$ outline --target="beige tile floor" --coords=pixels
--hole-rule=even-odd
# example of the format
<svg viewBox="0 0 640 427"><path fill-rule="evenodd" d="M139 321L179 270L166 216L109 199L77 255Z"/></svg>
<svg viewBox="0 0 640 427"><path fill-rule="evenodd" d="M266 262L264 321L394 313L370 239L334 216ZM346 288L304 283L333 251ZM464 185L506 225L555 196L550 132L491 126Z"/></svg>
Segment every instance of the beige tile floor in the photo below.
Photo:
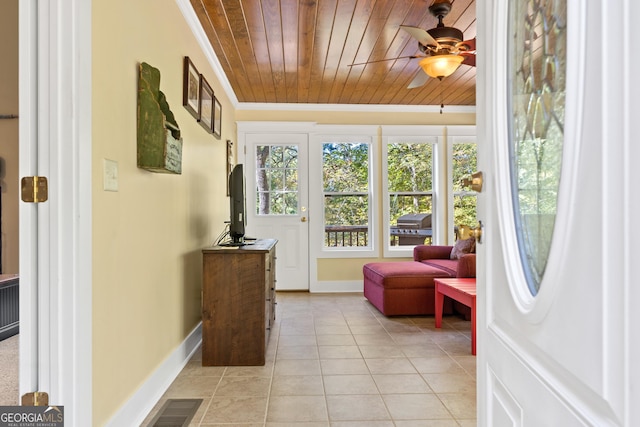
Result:
<svg viewBox="0 0 640 427"><path fill-rule="evenodd" d="M435 329L433 316L385 318L360 294L315 294L291 292L277 294L276 324L270 338L266 365L258 367L201 367L201 352L196 353L147 418L143 426L147 426L167 398L202 398L203 402L190 426L297 427L464 427L476 425L476 359L470 353L470 322L455 316L445 317L442 329Z"/></svg>

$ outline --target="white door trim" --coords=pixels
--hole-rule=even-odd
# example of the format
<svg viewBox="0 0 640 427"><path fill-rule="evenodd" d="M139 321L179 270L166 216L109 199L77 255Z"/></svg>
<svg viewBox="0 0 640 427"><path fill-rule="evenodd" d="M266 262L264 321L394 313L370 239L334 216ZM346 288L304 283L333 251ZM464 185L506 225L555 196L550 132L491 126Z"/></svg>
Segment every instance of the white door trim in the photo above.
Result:
<svg viewBox="0 0 640 427"><path fill-rule="evenodd" d="M91 2L67 0L52 2L26 0L20 2L19 58L20 68L20 176L43 175L49 179L49 201L39 204L20 203L21 340L20 393L37 390L49 392L51 404L65 406L66 426L92 425L92 351L91 202L91 57Z"/></svg>

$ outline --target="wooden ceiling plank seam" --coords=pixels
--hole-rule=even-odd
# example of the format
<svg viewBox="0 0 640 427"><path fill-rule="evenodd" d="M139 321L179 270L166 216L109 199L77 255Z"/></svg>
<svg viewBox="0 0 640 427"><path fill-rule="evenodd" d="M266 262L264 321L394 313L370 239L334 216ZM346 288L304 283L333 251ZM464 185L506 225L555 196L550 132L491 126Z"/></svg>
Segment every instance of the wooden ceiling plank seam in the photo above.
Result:
<svg viewBox="0 0 640 427"><path fill-rule="evenodd" d="M352 23L353 33L353 44L349 44L351 52L348 57L351 59L344 81L340 82L341 90L339 94L336 94L337 98L335 98L338 103L343 103L348 104L353 92L355 85L359 79L364 69L364 65L352 65L357 63L358 54L362 51L367 49L362 47L367 43L367 32L370 25L370 21L378 0L373 0L366 3L362 3L361 19L358 19L359 25L355 26Z"/></svg>
<svg viewBox="0 0 640 427"><path fill-rule="evenodd" d="M436 79L428 79L426 84L419 88L411 89L401 93L399 92L393 99L392 103L401 105L405 104L410 105L432 105L432 100L436 95L439 96L439 81ZM426 104L425 104L419 99L425 98L430 101Z"/></svg>
<svg viewBox="0 0 640 427"><path fill-rule="evenodd" d="M220 41L221 46L228 61L230 69L225 70L225 73L233 74L236 82L234 89L239 100L244 99L253 99L252 91L247 82L246 75L243 62L235 41L224 6L220 6L219 0L203 0L203 4L207 12L212 30ZM242 70L239 73L238 69Z"/></svg>
<svg viewBox="0 0 640 427"><path fill-rule="evenodd" d="M470 31L471 27L476 27L474 26L475 20L475 9L472 5L468 5L462 12L458 19L455 22L453 26L459 30L463 31L464 39L470 39L476 36L476 32L471 33Z"/></svg>
<svg viewBox="0 0 640 427"><path fill-rule="evenodd" d="M211 20L201 0L191 0L191 4L211 45L223 70L227 70L231 69L228 59L224 50L221 45L216 33L215 32L212 25ZM230 79L228 75L229 83L233 86L235 82L232 75Z"/></svg>
<svg viewBox="0 0 640 427"><path fill-rule="evenodd" d="M374 92L375 96L370 99L369 103L374 104L389 104L394 96L401 91L416 90L407 88L408 84L405 76L407 72L406 70L414 70L411 75L413 79L416 73L417 59L399 59L396 62L390 71ZM404 66L401 64L405 62Z"/></svg>
<svg viewBox="0 0 640 427"><path fill-rule="evenodd" d="M248 9L243 0L237 0L237 5L232 14L230 8L225 6L231 25L231 29L236 39L236 43L242 59L246 77L249 82L261 81L261 76L256 55L255 41L252 35L252 29L250 26L248 10L252 10L250 6ZM268 99L265 93L263 84L249 84L253 96L254 102L264 102ZM239 39L235 34L243 34L243 37Z"/></svg>
<svg viewBox="0 0 640 427"><path fill-rule="evenodd" d="M366 62L374 59L374 55L377 50L383 36L384 29L395 4L396 0L385 0L383 1L378 1L369 20L366 33L371 35L372 42L369 49L365 46L368 51ZM350 103L359 104L362 96L366 89L366 83L372 78L374 67L370 67L371 64L366 64L363 69L355 85L355 87L349 101Z"/></svg>
<svg viewBox="0 0 640 427"><path fill-rule="evenodd" d="M275 98L275 87L272 77L271 63L269 55L268 43L260 0L242 0L243 8L250 41L251 39L251 52L245 52L245 56L252 59L255 63L256 71L259 76L251 79L251 84L255 86L260 86L260 93L262 93L268 102L274 102Z"/></svg>
<svg viewBox="0 0 640 427"><path fill-rule="evenodd" d="M344 88L349 90L342 93L340 99L341 102L348 103L350 102L356 84L358 80L352 78L354 77L350 74L347 82ZM412 2L410 15L415 16L413 12L417 7L416 3L420 3L420 9L425 9L423 0L416 0ZM402 52L401 56L413 55L414 53L418 52L418 48L417 43L412 45L414 46L412 51L406 51L407 47ZM357 78L359 79L363 72L365 66L358 66ZM359 63L359 58L356 54L352 63ZM362 57L364 62L369 60L371 51L369 51L366 59ZM351 74L357 68L355 67L351 67ZM358 48L358 53L362 52L362 49ZM388 58L379 58L383 60ZM407 86L409 81L407 80Z"/></svg>
<svg viewBox="0 0 640 427"><path fill-rule="evenodd" d="M319 1L318 13L316 18L314 49L312 58L311 81L308 100L312 103L318 103L321 85L318 83L322 81L324 71L325 63L336 13L338 0L328 0L326 1Z"/></svg>
<svg viewBox="0 0 640 427"><path fill-rule="evenodd" d="M210 41L219 60L222 66L229 63L224 51L222 50L220 42L214 30L209 16L201 0L191 0L191 4L197 17L200 22L208 40ZM216 47L221 50L215 51Z"/></svg>
<svg viewBox="0 0 640 427"><path fill-rule="evenodd" d="M339 63L329 95L333 102L338 103L346 86L346 82L351 71L351 65L364 36L365 31L367 27L368 18L371 14L371 10L375 4L375 0L359 0L356 5L349 27L348 34L346 35ZM360 17L367 17L366 21Z"/></svg>
<svg viewBox="0 0 640 427"><path fill-rule="evenodd" d="M297 78L299 58L298 59L299 50L297 45L298 41L299 26L298 15L298 0L281 0L280 4L281 22L281 32L283 40L284 77L286 90L285 97L287 103L294 103L298 102L297 87Z"/></svg>
<svg viewBox="0 0 640 427"><path fill-rule="evenodd" d="M374 67L374 76L372 79L371 89L365 92L359 103L375 104L374 99L380 99L385 86L382 84L386 81L394 81L397 76L399 70L404 70L406 64L402 65L405 61L396 59L384 62L376 63ZM400 2L401 6L394 6L389 17L385 30L394 35L390 37L390 43L387 43L387 48L382 56L385 58L399 57L404 48L407 44L407 40L401 36L399 27L405 19L407 14L412 10L411 5Z"/></svg>
<svg viewBox="0 0 640 427"><path fill-rule="evenodd" d="M475 81L476 75L475 70L469 67L469 69L461 75L459 79L449 85L449 89L444 99L445 103L457 105L461 102L463 102L469 92L473 92L475 95Z"/></svg>
<svg viewBox="0 0 640 427"><path fill-rule="evenodd" d="M231 34L233 43L229 42L225 48L230 59L230 64L231 72L235 77L238 85L239 95L248 102L255 102L257 98L255 94L254 89L249 83L251 81L245 60L245 56L244 49L252 49L250 46L246 47L249 39L249 35L245 23L241 5L238 0L209 0L212 4L213 10L218 16L217 22L213 22L214 27L217 25L224 34Z"/></svg>
<svg viewBox="0 0 640 427"><path fill-rule="evenodd" d="M205 30L214 50L229 81L236 95L239 100L246 99L251 99L252 93L251 91L248 95L244 89L244 74L241 72L234 72L238 67L238 65L233 63L234 59L230 54L228 48L223 44L216 45L216 40L220 40L219 33L215 30L216 25L211 20L207 23L209 30ZM224 60L220 61L220 52L222 52Z"/></svg>
<svg viewBox="0 0 640 427"><path fill-rule="evenodd" d="M339 98L340 102L349 104L354 103L354 99L359 98L356 92L361 84L361 80L367 78L368 61L370 61L373 48L380 35L379 25L375 25L380 21L379 17L383 14L388 17L389 11L389 1L377 1L373 6L372 12L369 15L364 33L351 64L361 64L352 66L351 67L345 84L345 88Z"/></svg>
<svg viewBox="0 0 640 427"><path fill-rule="evenodd" d="M350 28L353 21L357 5L357 0L342 0L337 3L337 7L323 73L323 77L321 82L320 95L318 101L322 103L328 103L334 101L331 97L332 90L340 64L341 58L345 48L345 44L348 37Z"/></svg>
<svg viewBox="0 0 640 427"><path fill-rule="evenodd" d="M402 16L395 19L392 11L388 18L393 24L388 24L382 31L391 26L394 34L391 45L387 43L387 48L380 56L375 52L382 52L385 43L379 44L377 43L372 52L372 58L380 58L385 59L393 56L392 44L395 39L400 44L395 47L396 56L401 56L414 55L419 53L417 42L413 45L413 49L405 55L405 50L410 45L411 37L407 35L401 34L400 26L405 20L408 14L413 14L420 10L424 10L425 6L414 3L407 9L394 7L394 11L398 10ZM376 62L367 66L374 73L369 76L369 80L373 82L374 89L362 92L357 102L370 104L372 95L379 91L386 91L385 87L380 85L387 75L391 74L395 66L402 67L402 74L408 65L395 60L391 62ZM356 88L356 93L358 92L358 88Z"/></svg>
<svg viewBox="0 0 640 427"><path fill-rule="evenodd" d="M300 5L298 14L299 28L297 40L298 48L298 58L299 58L297 83L298 87L298 102L308 103L309 98L309 92L311 81L312 54L314 50L314 46L316 26L315 27L318 11L318 6L316 1L312 0L302 0Z"/></svg>
<svg viewBox="0 0 640 427"><path fill-rule="evenodd" d="M271 66L272 77L275 88L276 102L281 103L286 102L286 90L284 60L283 51L284 53L280 4L279 0L262 0L262 6L264 23Z"/></svg>

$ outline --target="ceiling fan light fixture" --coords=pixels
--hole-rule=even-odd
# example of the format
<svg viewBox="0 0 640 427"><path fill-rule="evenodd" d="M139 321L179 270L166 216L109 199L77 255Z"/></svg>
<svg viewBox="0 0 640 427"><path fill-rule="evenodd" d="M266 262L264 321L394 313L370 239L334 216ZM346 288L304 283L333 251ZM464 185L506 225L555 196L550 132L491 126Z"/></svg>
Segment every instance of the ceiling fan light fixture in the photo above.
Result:
<svg viewBox="0 0 640 427"><path fill-rule="evenodd" d="M462 63L464 59L464 56L449 54L444 54L442 55L434 55L423 58L419 63L424 72L431 77L440 79L449 76L455 72Z"/></svg>

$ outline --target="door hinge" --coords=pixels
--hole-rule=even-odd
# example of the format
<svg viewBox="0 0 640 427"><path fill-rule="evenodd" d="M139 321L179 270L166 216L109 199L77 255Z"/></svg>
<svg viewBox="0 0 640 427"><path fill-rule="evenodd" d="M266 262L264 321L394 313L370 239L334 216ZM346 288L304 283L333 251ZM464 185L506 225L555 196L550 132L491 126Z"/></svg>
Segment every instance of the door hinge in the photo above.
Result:
<svg viewBox="0 0 640 427"><path fill-rule="evenodd" d="M44 392L40 392L36 391L37 392L32 392L24 394L21 399L22 403L22 406L49 406L49 398L48 393Z"/></svg>
<svg viewBox="0 0 640 427"><path fill-rule="evenodd" d="M32 203L40 203L48 200L48 182L46 177L38 176L29 176L27 177L23 177L21 181L21 198L23 202Z"/></svg>

